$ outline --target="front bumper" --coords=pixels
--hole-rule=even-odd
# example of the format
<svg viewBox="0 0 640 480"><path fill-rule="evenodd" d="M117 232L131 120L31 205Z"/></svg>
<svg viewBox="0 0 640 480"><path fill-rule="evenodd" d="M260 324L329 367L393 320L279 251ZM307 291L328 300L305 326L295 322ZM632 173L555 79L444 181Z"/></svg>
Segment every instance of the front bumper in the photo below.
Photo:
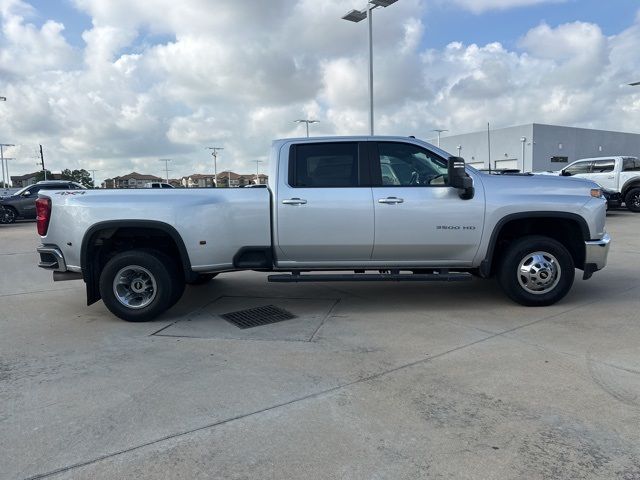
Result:
<svg viewBox="0 0 640 480"><path fill-rule="evenodd" d="M583 279L589 279L595 271L600 270L606 266L611 240L610 234L605 233L605 235L599 240L585 242L585 262Z"/></svg>

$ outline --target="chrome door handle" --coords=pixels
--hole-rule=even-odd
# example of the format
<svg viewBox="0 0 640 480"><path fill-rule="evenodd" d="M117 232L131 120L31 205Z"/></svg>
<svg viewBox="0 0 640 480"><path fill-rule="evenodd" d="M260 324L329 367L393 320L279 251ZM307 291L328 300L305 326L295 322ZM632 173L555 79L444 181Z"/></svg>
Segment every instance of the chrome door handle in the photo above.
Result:
<svg viewBox="0 0 640 480"><path fill-rule="evenodd" d="M296 198L292 198L290 199L286 199L282 201L282 204L289 205L303 205L307 203L308 202L304 199Z"/></svg>
<svg viewBox="0 0 640 480"><path fill-rule="evenodd" d="M386 197L388 198L379 199L378 202L382 204L397 204L402 203L405 201L401 198L395 197Z"/></svg>

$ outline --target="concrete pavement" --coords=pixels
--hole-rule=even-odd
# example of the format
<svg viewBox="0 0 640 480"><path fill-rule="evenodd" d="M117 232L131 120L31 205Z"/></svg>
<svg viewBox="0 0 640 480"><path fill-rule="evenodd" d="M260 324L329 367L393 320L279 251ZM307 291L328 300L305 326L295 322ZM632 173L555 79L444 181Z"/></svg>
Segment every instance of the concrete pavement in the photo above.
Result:
<svg viewBox="0 0 640 480"><path fill-rule="evenodd" d="M222 275L204 287L189 287L179 304L154 323L130 324L111 316L101 302L86 307L82 281L52 283L50 274L37 268L35 224L0 225L0 479L63 478L379 479L452 478L487 479L640 478L640 216L617 210L608 215L608 228L614 239L608 267L585 283L579 279L566 299L551 307L535 309L512 304L493 282L477 280L460 284L268 284L264 274L249 272ZM218 314L264 303L285 307L298 315L297 319L249 330L237 330Z"/></svg>

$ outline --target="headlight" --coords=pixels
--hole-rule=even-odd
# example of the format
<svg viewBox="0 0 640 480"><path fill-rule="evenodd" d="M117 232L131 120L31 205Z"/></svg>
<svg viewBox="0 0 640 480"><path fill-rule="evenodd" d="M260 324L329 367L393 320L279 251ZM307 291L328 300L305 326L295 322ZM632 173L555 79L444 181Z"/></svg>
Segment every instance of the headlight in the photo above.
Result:
<svg viewBox="0 0 640 480"><path fill-rule="evenodd" d="M602 198L603 194L603 193L602 189L598 188L595 188L590 190L591 197L598 198Z"/></svg>

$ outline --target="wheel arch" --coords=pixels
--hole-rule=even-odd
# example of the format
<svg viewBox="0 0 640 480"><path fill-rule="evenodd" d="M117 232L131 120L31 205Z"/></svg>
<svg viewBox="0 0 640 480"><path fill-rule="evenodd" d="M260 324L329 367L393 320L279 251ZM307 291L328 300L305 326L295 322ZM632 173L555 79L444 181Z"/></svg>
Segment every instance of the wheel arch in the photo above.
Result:
<svg viewBox="0 0 640 480"><path fill-rule="evenodd" d="M504 217L497 223L492 231L486 254L480 265L480 274L484 277L490 277L495 273L497 255L503 249L504 245L515 239L530 235L543 235L555 239L564 245L572 255L576 268L583 269L585 258L585 241L590 240L590 232L586 220L579 215L574 213L549 211L551 212L521 212L508 215Z"/></svg>
<svg viewBox="0 0 640 480"><path fill-rule="evenodd" d="M628 180L623 186L621 190L621 196L624 201L627 194L631 189L636 188L640 188L640 176Z"/></svg>
<svg viewBox="0 0 640 480"><path fill-rule="evenodd" d="M194 279L197 275L192 269L187 249L181 236L174 227L164 222L149 220L118 220L99 222L91 226L84 234L81 246L80 260L83 277L86 284L88 305L100 300L99 279L101 269L105 262L105 254L120 250L107 247L105 251L101 251L105 240L109 242L112 238L118 238L118 234L126 233L127 238L131 238L135 243L135 239L145 238L146 236L161 237L169 241L168 245L170 250L174 249L179 258L179 264L186 280Z"/></svg>

